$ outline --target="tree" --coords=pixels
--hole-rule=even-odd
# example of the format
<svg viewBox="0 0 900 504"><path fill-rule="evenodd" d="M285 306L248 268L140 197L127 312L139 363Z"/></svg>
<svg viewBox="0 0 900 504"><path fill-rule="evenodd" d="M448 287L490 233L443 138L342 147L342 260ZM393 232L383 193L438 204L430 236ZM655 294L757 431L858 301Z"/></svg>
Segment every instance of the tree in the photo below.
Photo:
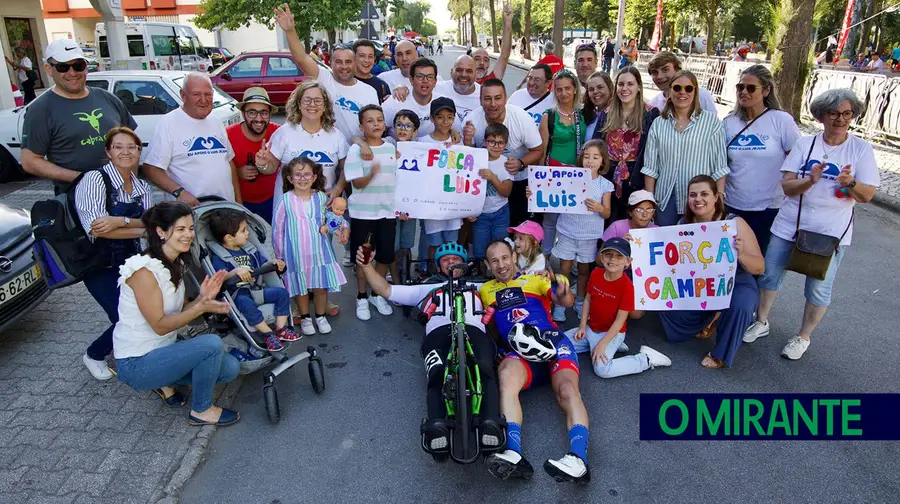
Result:
<svg viewBox="0 0 900 504"><path fill-rule="evenodd" d="M561 58L564 56L563 35L563 28L565 0L555 0L553 22L553 28L552 39L555 45L555 52L557 56Z"/></svg>
<svg viewBox="0 0 900 504"><path fill-rule="evenodd" d="M496 23L495 0L488 0L490 13L490 24L492 39L493 47L495 48L499 47L498 42L496 28Z"/></svg>
<svg viewBox="0 0 900 504"><path fill-rule="evenodd" d="M474 10L474 0L468 0L469 8L469 15L470 25L471 33L470 31L471 43L474 48L478 45L477 34L475 25Z"/></svg>
<svg viewBox="0 0 900 504"><path fill-rule="evenodd" d="M531 38L531 12L532 0L526 0L523 7L524 13L524 37L527 42L524 49L524 55L525 59L531 59L531 46L530 42Z"/></svg>
<svg viewBox="0 0 900 504"><path fill-rule="evenodd" d="M773 40L775 48L772 67L780 101L787 111L799 122L800 118L802 98L807 77L809 76L811 65L810 57L812 28L816 0L779 0L773 18L775 29Z"/></svg>

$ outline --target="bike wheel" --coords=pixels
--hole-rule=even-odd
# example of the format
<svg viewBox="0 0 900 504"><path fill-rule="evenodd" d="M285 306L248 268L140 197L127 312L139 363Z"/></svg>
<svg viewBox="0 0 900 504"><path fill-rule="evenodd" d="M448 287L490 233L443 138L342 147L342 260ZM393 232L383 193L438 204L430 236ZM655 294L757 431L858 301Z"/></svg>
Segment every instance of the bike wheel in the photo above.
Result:
<svg viewBox="0 0 900 504"><path fill-rule="evenodd" d="M466 373L468 372L465 339L465 330L458 329L455 336L457 340L456 348L457 370L456 427L460 432L460 441L464 453L468 454L470 447L470 440L471 406L467 392L468 389Z"/></svg>

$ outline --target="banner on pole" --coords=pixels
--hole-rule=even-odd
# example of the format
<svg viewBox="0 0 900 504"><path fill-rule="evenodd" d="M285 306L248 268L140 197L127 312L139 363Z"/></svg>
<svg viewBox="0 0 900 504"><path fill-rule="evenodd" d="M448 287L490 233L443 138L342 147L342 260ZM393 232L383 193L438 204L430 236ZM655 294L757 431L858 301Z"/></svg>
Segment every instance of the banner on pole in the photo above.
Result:
<svg viewBox="0 0 900 504"><path fill-rule="evenodd" d="M479 169L489 168L487 149L456 145L446 148L438 145L415 142L398 142L396 186L394 200L396 214L406 213L412 218L437 219L463 218L480 215L484 205L487 182L478 175Z"/></svg>
<svg viewBox="0 0 900 504"><path fill-rule="evenodd" d="M528 211L536 213L556 213L591 214L584 202L590 196L587 192L592 179L590 169L562 166L529 166L528 183L531 195L528 199Z"/></svg>
<svg viewBox="0 0 900 504"><path fill-rule="evenodd" d="M836 59L840 58L850 33L850 25L852 21L854 7L855 5L855 0L848 0L844 18L835 54Z"/></svg>
<svg viewBox="0 0 900 504"><path fill-rule="evenodd" d="M660 41L662 33L662 28L661 26L663 14L663 0L658 0L657 11L655 22L654 29L649 45L650 49L658 53L660 46Z"/></svg>
<svg viewBox="0 0 900 504"><path fill-rule="evenodd" d="M732 220L705 223L631 230L632 241L633 276L636 309L652 311L675 310L721 310L729 307L738 263L733 241L737 233L737 224Z"/></svg>

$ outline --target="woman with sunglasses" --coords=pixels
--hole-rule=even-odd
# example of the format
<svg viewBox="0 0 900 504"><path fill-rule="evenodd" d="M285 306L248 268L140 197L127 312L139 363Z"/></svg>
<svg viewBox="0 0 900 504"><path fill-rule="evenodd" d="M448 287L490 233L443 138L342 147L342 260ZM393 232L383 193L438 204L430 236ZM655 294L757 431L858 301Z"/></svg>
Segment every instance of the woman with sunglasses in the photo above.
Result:
<svg viewBox="0 0 900 504"><path fill-rule="evenodd" d="M727 211L743 218L753 230L764 254L768 245L770 229L784 197L781 185L781 166L793 146L800 137L800 131L790 114L782 111L771 72L763 65L754 65L742 70L736 89L737 98L734 110L724 120L726 149L730 171L726 184L725 194Z"/></svg>
<svg viewBox="0 0 900 504"><path fill-rule="evenodd" d="M783 190L786 197L772 225L768 248L765 255L765 272L759 278L760 302L755 321L744 334L743 341L748 344L769 334L769 316L800 230L833 237L838 242L823 281L807 276L805 280L805 305L799 332L790 339L782 351L782 356L792 360L800 359L810 345L811 335L823 318L830 303L834 279L843 257L853 237L853 221L855 204L871 202L880 184L880 174L871 144L849 133L850 124L863 112L863 104L851 89L833 89L824 92L812 100L809 109L814 118L823 124L824 132L802 137L795 143L781 168Z"/></svg>
<svg viewBox="0 0 900 504"><path fill-rule="evenodd" d="M602 140L607 144L611 167L605 176L613 183L615 190L612 196L611 217L606 221L611 222L628 217L629 195L635 190L643 189L644 181L640 173L643 163L643 154L648 133L652 123L659 115L659 110L645 103L643 96L643 87L640 72L632 66L622 70L616 75L615 90L608 108L599 114L598 121L599 127L593 132L593 138Z"/></svg>
<svg viewBox="0 0 900 504"><path fill-rule="evenodd" d="M644 157L644 165L641 170L646 190L652 192L658 204L656 223L661 226L675 225L681 218L686 208L688 181L699 175L707 175L715 179L720 193L724 191L726 175L729 171L725 152L723 123L711 112L702 110L699 103L697 78L689 71L683 70L676 73L671 82L666 104L658 119L650 126Z"/></svg>

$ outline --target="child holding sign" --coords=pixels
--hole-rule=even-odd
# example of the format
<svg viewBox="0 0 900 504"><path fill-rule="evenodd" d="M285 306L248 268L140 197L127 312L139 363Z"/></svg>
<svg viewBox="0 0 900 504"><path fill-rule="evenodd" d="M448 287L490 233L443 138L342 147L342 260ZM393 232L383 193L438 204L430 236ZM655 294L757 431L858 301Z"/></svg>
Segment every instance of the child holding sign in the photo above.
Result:
<svg viewBox="0 0 900 504"><path fill-rule="evenodd" d="M592 180L589 191L590 197L585 200L585 204L592 213L587 215L581 214L561 214L557 223L557 242L551 253L560 260L560 275L568 277L574 262L578 262L578 273L575 312L581 315L591 265L595 260L598 247L597 240L602 237L605 219L609 217L611 212L611 194L614 190L613 184L603 176L609 169L608 147L602 140L591 140L585 144L579 165L591 170ZM559 322L564 322L566 317L564 306L556 306L553 311L553 320Z"/></svg>
<svg viewBox="0 0 900 504"><path fill-rule="evenodd" d="M395 254L395 259L390 268L392 279L400 279L398 268L398 263L402 263L403 258L411 254L411 250L415 243L418 224L417 219L410 219L408 214L399 214L397 218L395 242L394 246ZM418 115L409 109L404 109L397 112L391 131L394 137L385 139L396 145L396 142L407 141L415 141L420 123ZM424 254L421 250L418 257L425 257L426 250Z"/></svg>
<svg viewBox="0 0 900 504"><path fill-rule="evenodd" d="M591 358L595 374L602 378L608 378L639 373L651 368L670 366L672 361L661 353L647 346L641 346L638 354L617 358L613 358L618 349L623 346L629 314L634 310L634 287L631 280L623 273L631 263L631 249L629 243L621 238L612 238L605 243L600 255L604 268L597 268L592 272L585 296L585 302L588 306L588 310L583 310L578 328L572 329L566 333L570 337L574 336L576 351L586 351L588 346L581 344L586 339L591 351Z"/></svg>
<svg viewBox="0 0 900 504"><path fill-rule="evenodd" d="M484 143L488 151L489 166L479 170L479 175L487 181L486 196L482 213L473 224L473 237L474 253L476 258L484 258L488 244L492 241L502 239L508 235L507 229L510 221L509 205L507 199L512 190L512 180L505 168L506 156L502 155L508 141L509 131L503 124L496 123L488 126L485 131Z"/></svg>

